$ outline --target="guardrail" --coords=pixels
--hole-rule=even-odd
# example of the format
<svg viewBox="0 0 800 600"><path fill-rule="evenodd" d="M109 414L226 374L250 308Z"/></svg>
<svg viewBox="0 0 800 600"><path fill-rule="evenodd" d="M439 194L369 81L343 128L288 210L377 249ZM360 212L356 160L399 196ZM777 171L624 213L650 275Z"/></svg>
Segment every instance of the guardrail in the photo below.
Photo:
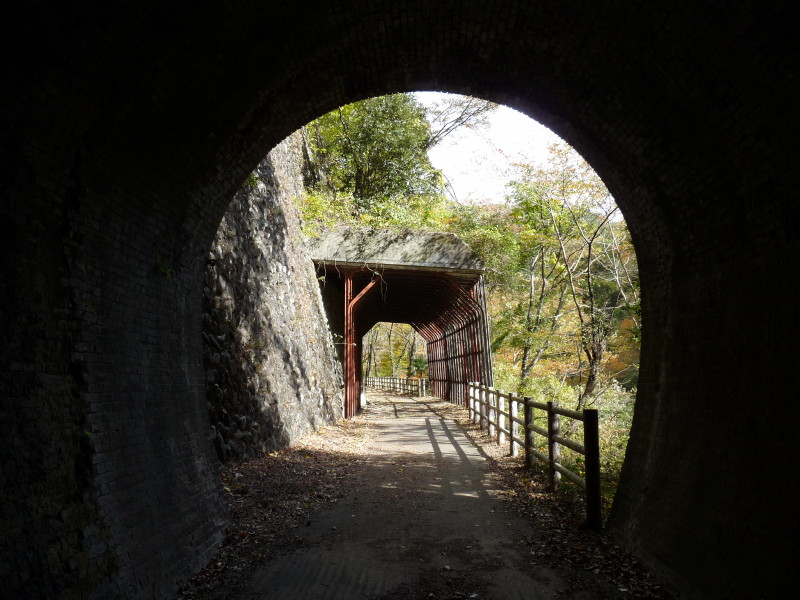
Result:
<svg viewBox="0 0 800 600"><path fill-rule="evenodd" d="M367 377L363 380L366 386L407 394L419 397L426 397L428 388L428 380L425 378L408 378L386 377Z"/></svg>
<svg viewBox="0 0 800 600"><path fill-rule="evenodd" d="M562 408L552 402L540 403L529 397L521 397L515 394L503 392L476 382L469 382L469 413L471 421L488 430L489 435L497 438L497 444L508 443L511 455L516 457L520 449L524 449L526 466L531 467L535 458L549 466L549 483L552 490L558 489L561 474L584 490L586 498L587 527L598 530L602 527L599 448L598 414L596 409L585 409L579 412ZM561 464L561 445L585 456L585 479ZM561 435L560 422L561 415L583 423L583 444ZM535 414L537 410L545 412L547 428L535 425ZM537 449L535 435L543 436L547 441L547 455Z"/></svg>

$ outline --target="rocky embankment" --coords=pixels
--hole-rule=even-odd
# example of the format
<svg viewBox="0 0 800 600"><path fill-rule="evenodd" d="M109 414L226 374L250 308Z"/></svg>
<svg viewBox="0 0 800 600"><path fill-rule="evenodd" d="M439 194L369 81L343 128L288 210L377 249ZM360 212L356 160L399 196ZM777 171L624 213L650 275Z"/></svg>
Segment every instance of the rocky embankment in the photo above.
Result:
<svg viewBox="0 0 800 600"><path fill-rule="evenodd" d="M203 332L210 433L221 461L252 457L288 446L302 435L341 416L342 390L341 369L336 359L321 300L316 275L299 228L299 221L292 199L303 192L303 139L296 133L271 151L234 199L219 228L209 255L204 299Z"/></svg>

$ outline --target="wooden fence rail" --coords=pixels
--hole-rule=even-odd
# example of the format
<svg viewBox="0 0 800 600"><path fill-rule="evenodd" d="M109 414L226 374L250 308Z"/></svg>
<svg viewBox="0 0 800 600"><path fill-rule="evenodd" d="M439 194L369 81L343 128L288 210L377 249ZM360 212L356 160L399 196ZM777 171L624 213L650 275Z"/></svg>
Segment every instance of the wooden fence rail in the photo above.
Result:
<svg viewBox="0 0 800 600"><path fill-rule="evenodd" d="M365 377L364 382L365 386L407 394L419 397L423 397L427 395L428 385L428 380L425 378L409 378L387 377Z"/></svg>
<svg viewBox="0 0 800 600"><path fill-rule="evenodd" d="M574 411L559 407L552 402L540 403L529 397L521 397L515 394L503 392L476 382L469 382L469 414L471 421L488 430L489 435L496 438L498 444L508 443L511 456L516 456L520 449L524 449L526 466L531 467L535 458L549 466L549 482L552 490L557 489L562 475L583 489L586 497L587 526L596 530L602 527L600 479L598 415L596 408ZM585 479L565 467L561 462L561 446L569 448L585 457ZM561 415L583 423L583 444L561 435L560 421ZM537 449L535 435L543 436L547 442L547 455ZM547 424L546 428L535 425L535 414L536 410L544 412Z"/></svg>

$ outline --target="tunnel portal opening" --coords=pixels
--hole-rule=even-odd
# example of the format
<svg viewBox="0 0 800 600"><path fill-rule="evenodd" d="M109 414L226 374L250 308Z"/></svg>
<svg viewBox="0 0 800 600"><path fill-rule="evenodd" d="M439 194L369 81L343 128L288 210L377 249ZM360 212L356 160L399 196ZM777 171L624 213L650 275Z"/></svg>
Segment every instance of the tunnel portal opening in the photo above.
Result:
<svg viewBox="0 0 800 600"><path fill-rule="evenodd" d="M555 3L466 1L458 6L414 2L346 2L296 5L196 3L191 12L148 2L96 11L89 7L22 6L5 39L22 59L3 64L2 136L3 202L7 217L0 290L3 346L1 358L8 441L4 446L4 514L12 524L2 542L10 590L118 595L168 594L207 559L223 534L218 488L210 462L216 457L203 432L206 414L198 316L208 248L233 194L269 148L312 118L352 101L391 92L433 89L489 98L538 119L576 148L602 176L626 216L639 257L646 336L643 342L636 417L610 528L621 542L690 596L774 596L796 560L796 481L785 478L782 457L796 455L798 425L793 374L797 369L796 277L778 257L797 256L795 108L791 97L798 55L793 4L644 3L635 7L600 3L576 11Z"/></svg>

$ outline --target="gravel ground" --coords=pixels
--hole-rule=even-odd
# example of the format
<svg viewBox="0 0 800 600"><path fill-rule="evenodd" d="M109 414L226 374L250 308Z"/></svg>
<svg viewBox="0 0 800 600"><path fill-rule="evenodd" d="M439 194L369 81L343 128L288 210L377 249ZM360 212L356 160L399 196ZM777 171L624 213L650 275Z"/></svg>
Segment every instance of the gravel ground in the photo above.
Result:
<svg viewBox="0 0 800 600"><path fill-rule="evenodd" d="M341 501L361 479L370 461L370 441L375 434L368 407L361 415L321 429L304 437L292 448L250 461L224 467L222 476L229 512L228 534L217 555L176 596L183 600L235 599L239 597L256 568L304 546L303 529L319 513ZM518 543L529 548L532 563L568 572L573 589L592 589L600 579L604 589L614 590L595 597L668 599L670 595L632 557L615 546L604 534L589 531L583 527L583 503L580 496L570 492L571 485L564 485L565 491L555 494L546 491L545 472L524 470L521 459L508 457L506 448L499 447L469 420L466 409L430 397L419 400L439 416L456 422L487 459L491 470L506 483L503 508L530 521L530 533L520 532ZM429 595L422 590L407 590L412 597L446 598L432 588ZM396 396L383 392L370 394L371 407Z"/></svg>

